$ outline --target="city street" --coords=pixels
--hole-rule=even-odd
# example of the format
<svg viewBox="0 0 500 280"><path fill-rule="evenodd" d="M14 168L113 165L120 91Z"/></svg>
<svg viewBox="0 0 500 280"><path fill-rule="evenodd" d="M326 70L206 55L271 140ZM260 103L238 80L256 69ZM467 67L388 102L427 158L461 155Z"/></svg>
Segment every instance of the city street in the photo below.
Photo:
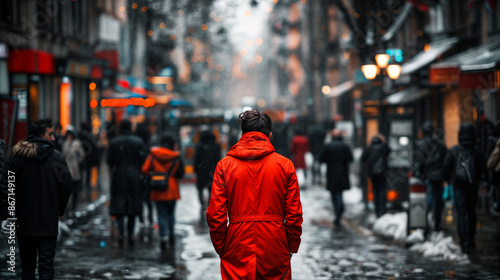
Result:
<svg viewBox="0 0 500 280"><path fill-rule="evenodd" d="M107 213L107 207L103 206L87 223L76 226L70 231L70 237L65 233L56 256L56 279L220 279L219 268L219 260L211 244L207 228L197 200L196 189L192 183L184 183L181 187L182 198L177 206L176 244L163 252L159 248L157 227L152 230L141 228L136 230L136 243L133 249L128 248L118 249L112 234L113 230L111 219ZM302 200L304 212L302 243L298 253L292 257L292 269L294 279L440 279L499 279L500 270L483 269L476 265L465 265L431 260L392 242L385 241L360 229L345 218L339 228L333 226L332 208L329 199L329 193L322 187L314 186L302 191ZM1 279L19 279L19 259L17 261L15 277L2 265ZM363 210L360 203L348 203L346 217ZM6 263L6 244L2 243L1 263ZM352 192L356 193L359 189L354 188Z"/></svg>

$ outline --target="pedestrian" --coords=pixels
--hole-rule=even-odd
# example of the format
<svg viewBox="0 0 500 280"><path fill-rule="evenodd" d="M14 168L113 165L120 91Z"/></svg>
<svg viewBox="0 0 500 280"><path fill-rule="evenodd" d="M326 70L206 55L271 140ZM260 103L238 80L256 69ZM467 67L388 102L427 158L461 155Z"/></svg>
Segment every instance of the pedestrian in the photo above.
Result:
<svg viewBox="0 0 500 280"><path fill-rule="evenodd" d="M68 165L72 178L73 187L73 191L71 197L72 205L70 210L74 212L76 209L80 192L82 187L81 180L81 169L80 167L85 155L83 150L81 141L76 137L74 129L72 126L68 125L66 129L65 140L62 146L62 153Z"/></svg>
<svg viewBox="0 0 500 280"><path fill-rule="evenodd" d="M312 173L312 182L313 184L317 183L321 184L321 166L320 155L323 149L326 135L326 132L324 128L321 124L315 124L310 128L308 135L308 140L310 144L311 153L313 157L313 161L311 169Z"/></svg>
<svg viewBox="0 0 500 280"><path fill-rule="evenodd" d="M194 164L194 172L195 170L197 180L196 185L198 192L198 196L201 207L202 210L206 209L210 200L211 188L215 169L218 162L221 158L221 146L215 142L215 136L212 132L205 130L200 133L200 143L195 147ZM208 192L208 200L205 202L204 193L205 188Z"/></svg>
<svg viewBox="0 0 500 280"><path fill-rule="evenodd" d="M461 247L463 253L469 253L470 249L475 248L475 236L477 219L476 212L476 206L480 180L485 179L486 165L486 159L480 149L476 144L477 140L474 125L466 123L460 126L458 138L459 144L451 148L447 153L443 166L443 175L446 181L454 186L455 207L457 212L457 228Z"/></svg>
<svg viewBox="0 0 500 280"><path fill-rule="evenodd" d="M332 141L324 147L324 149L319 156L319 161L327 164L327 188L330 192L332 201L335 211L335 225L340 225L341 220L344 210L343 195L343 191L350 188L349 173L349 165L353 159L352 153L350 148L347 144L343 142L342 136L342 132L336 129L331 132Z"/></svg>
<svg viewBox="0 0 500 280"><path fill-rule="evenodd" d="M384 136L379 134L373 137L370 144L362 154L361 161L366 164L368 176L370 177L372 184L372 189L376 216L380 217L386 213L386 189L387 181L385 176L388 169L388 157L390 150Z"/></svg>
<svg viewBox="0 0 500 280"><path fill-rule="evenodd" d="M299 128L296 131L294 136L292 137L291 142L290 151L293 156L293 162L297 171L302 171L304 176L305 181L307 178L307 166L305 158L305 154L310 151L309 142L305 134L304 130Z"/></svg>
<svg viewBox="0 0 500 280"><path fill-rule="evenodd" d="M97 141L92 134L91 127L87 121L83 121L80 125L81 129L79 135L83 148L85 152L85 157L82 163L82 175L83 173L82 183L85 190L87 202L89 203L92 202L92 184L91 180L92 176L92 170L96 168L98 173L98 167L100 163L102 151Z"/></svg>
<svg viewBox="0 0 500 280"><path fill-rule="evenodd" d="M141 169L143 174L149 174L152 172L168 173L168 188L165 190L151 190L150 199L155 203L160 234L160 246L162 250L166 250L167 238L167 227L168 229L168 241L171 245L175 244L175 217L176 201L180 199L179 180L183 178L184 174L184 166L179 152L175 150L176 143L173 136L169 133L166 133L161 136L160 145L152 147L149 154L143 164Z"/></svg>
<svg viewBox="0 0 500 280"><path fill-rule="evenodd" d="M302 225L302 208L299 187L293 163L289 160L276 152L270 141L272 122L268 116L255 109L241 113L239 117L243 134L238 143L231 148L223 159L217 165L213 182L211 199L205 216L210 229L210 234L213 245L220 258L222 279L291 279L291 270L290 263L292 254L297 252L301 241Z"/></svg>
<svg viewBox="0 0 500 280"><path fill-rule="evenodd" d="M51 119L41 119L36 121L29 127L27 139L19 142L12 148L11 154L5 166L5 173L0 184L0 205L2 224L2 234L9 234L9 230L5 226L8 218L15 218L17 243L21 262L22 279L35 279L35 273L38 265L38 274L40 279L54 279L54 260L56 249L58 230L58 224L65 211L71 191L72 178L65 160L62 154L54 148L53 124ZM15 200L15 217L8 210L12 196Z"/></svg>
<svg viewBox="0 0 500 280"><path fill-rule="evenodd" d="M426 182L427 190L427 213L429 213L434 206L434 231L441 231L441 226L442 214L444 206L443 195L444 188L443 184L442 167L447 151L447 149L440 139L433 137L434 127L430 121L423 124L422 129L423 138L417 141L414 159L416 175Z"/></svg>
<svg viewBox="0 0 500 280"><path fill-rule="evenodd" d="M140 138L132 134L130 121L126 119L120 123L119 130L119 135L110 140L107 161L111 172L110 205L109 211L111 216L116 216L119 234L118 239L118 246L122 249L125 235L124 225L124 220L127 216L127 232L128 244L131 249L134 245L134 238L135 218L142 213L142 198L143 192L140 181L141 169L144 153L143 142Z"/></svg>

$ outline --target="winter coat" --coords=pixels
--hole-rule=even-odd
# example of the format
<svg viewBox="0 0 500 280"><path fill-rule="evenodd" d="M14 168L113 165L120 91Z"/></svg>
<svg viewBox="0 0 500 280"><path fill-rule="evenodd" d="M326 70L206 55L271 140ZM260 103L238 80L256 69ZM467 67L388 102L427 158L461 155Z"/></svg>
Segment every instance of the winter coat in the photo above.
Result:
<svg viewBox="0 0 500 280"><path fill-rule="evenodd" d="M292 138L291 143L291 145L290 150L293 155L293 162L295 166L295 168L300 169L306 169L306 167L305 154L310 151L309 142L306 136L302 135L296 135Z"/></svg>
<svg viewBox="0 0 500 280"><path fill-rule="evenodd" d="M141 170L143 174L148 175L153 171L156 172L167 173L173 164L175 164L173 169L171 171L168 181L168 189L163 191L159 190L151 190L150 195L150 201L159 201L176 200L180 199L179 185L178 180L184 176L184 166L178 152L162 147L152 147L150 152L143 164Z"/></svg>
<svg viewBox="0 0 500 280"><path fill-rule="evenodd" d="M1 195L0 193L1 216L2 220L12 217L8 207L8 198L11 188L14 192L16 223L18 227L17 234L24 236L57 236L59 217L63 216L71 192L72 180L69 169L63 156L59 151L55 150L53 143L42 138L29 136L26 141L21 141L14 146L5 167L5 172L0 185ZM8 186L10 182L14 184L12 188Z"/></svg>
<svg viewBox="0 0 500 280"><path fill-rule="evenodd" d="M215 169L218 162L221 158L221 146L215 142L215 137L212 133L208 132L206 133L202 133L200 143L196 146L194 160L194 168L197 178L197 183L198 187L210 186L212 182Z"/></svg>
<svg viewBox="0 0 500 280"><path fill-rule="evenodd" d="M387 160L390 150L387 144L383 142L379 137L374 137L371 142L370 146L363 152L361 159L362 162L366 163L367 167L368 175L371 176L381 176L385 174L388 170L388 164Z"/></svg>
<svg viewBox="0 0 500 280"><path fill-rule="evenodd" d="M210 228L210 234L213 245L221 260L221 269L222 279L291 279L290 252L297 253L301 241L300 237L302 232L302 208L297 178L293 164L290 160L278 154L266 136L259 132L246 132L239 141L217 165L214 177L210 202L206 212L207 222Z"/></svg>
<svg viewBox="0 0 500 280"><path fill-rule="evenodd" d="M72 140L67 140L63 142L62 149L62 153L67 163L72 177L74 181L81 180L81 164L84 159L84 153L81 141L77 139Z"/></svg>
<svg viewBox="0 0 500 280"><path fill-rule="evenodd" d="M447 151L448 150L444 144L436 139L429 137L425 137L418 141L416 147L415 156L417 167L416 167L421 177L427 179L431 181L443 181L442 171L442 167Z"/></svg>
<svg viewBox="0 0 500 280"><path fill-rule="evenodd" d="M109 144L108 155L107 161L110 169L111 178L110 201L110 215L136 215L142 213L142 206L143 190L140 177L141 173L141 168L143 161L143 142L139 137L129 134L120 135L112 139Z"/></svg>
<svg viewBox="0 0 500 280"><path fill-rule="evenodd" d="M487 168L486 167L486 160L483 153L481 151L476 145L476 139L474 127L470 124L464 124L460 126L459 133L459 144L451 148L448 152L445 158L442 171L444 179L449 182L453 182L454 186L459 187L478 187L480 180L485 178ZM472 185L455 180L454 175L456 164L459 157L459 153L468 154L472 153L474 160L474 170L472 172L473 181Z"/></svg>
<svg viewBox="0 0 500 280"><path fill-rule="evenodd" d="M352 153L348 145L343 142L341 138L333 138L331 142L326 145L319 158L320 162L327 163L327 189L334 191L340 191L345 190L350 188L349 175L349 164L353 159Z"/></svg>

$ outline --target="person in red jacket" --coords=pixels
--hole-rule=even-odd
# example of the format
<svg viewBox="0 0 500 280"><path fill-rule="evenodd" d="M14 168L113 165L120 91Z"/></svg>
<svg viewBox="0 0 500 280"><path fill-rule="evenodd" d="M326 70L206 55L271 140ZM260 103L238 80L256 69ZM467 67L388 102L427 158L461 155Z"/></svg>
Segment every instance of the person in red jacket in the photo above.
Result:
<svg viewBox="0 0 500 280"><path fill-rule="evenodd" d="M173 135L169 133L164 133L161 138L161 146L155 146L150 149L150 152L142 166L142 170L143 174L148 175L153 171L157 172L166 173L170 170L168 181L168 188L165 190L151 190L150 195L150 200L154 202L156 206L160 235L160 246L161 250L165 250L167 241L167 228L169 236L168 240L171 245L175 245L175 233L174 235L176 201L180 199L179 180L183 178L184 174L184 165L179 152L175 150L176 143Z"/></svg>
<svg viewBox="0 0 500 280"><path fill-rule="evenodd" d="M272 122L268 116L255 109L240 114L239 118L243 135L218 164L215 171L210 202L206 212L207 222L210 228L210 235L213 245L221 260L221 279L291 279L291 271L290 262L292 254L297 252L301 241L302 225L302 208L299 187L293 163L288 159L276 153L270 141Z"/></svg>
<svg viewBox="0 0 500 280"><path fill-rule="evenodd" d="M292 138L291 143L290 150L293 156L293 162L296 169L302 171L305 179L307 179L307 166L305 156L305 154L310 151L310 147L308 139L304 130L300 128L296 130L295 134Z"/></svg>

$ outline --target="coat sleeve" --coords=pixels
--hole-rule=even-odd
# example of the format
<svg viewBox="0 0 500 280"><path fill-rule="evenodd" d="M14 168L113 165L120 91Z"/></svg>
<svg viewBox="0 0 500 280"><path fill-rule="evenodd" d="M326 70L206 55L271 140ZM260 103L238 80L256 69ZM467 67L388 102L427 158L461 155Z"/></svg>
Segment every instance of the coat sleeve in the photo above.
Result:
<svg viewBox="0 0 500 280"><path fill-rule="evenodd" d="M58 190L59 194L59 215L61 218L64 214L70 196L73 190L72 185L72 178L68 166L64 158L61 153L58 158L55 162L54 168L57 174L59 186Z"/></svg>
<svg viewBox="0 0 500 280"><path fill-rule="evenodd" d="M151 168L151 164L152 160L151 159L152 155L150 153L146 158L141 168L142 173L149 176Z"/></svg>
<svg viewBox="0 0 500 280"><path fill-rule="evenodd" d="M228 228L227 215L227 195L224 183L223 171L220 162L216 168L214 176L210 200L206 213L206 219L210 229L210 237L216 251L220 256L224 251L224 246Z"/></svg>
<svg viewBox="0 0 500 280"><path fill-rule="evenodd" d="M285 206L285 226L287 234L287 238L289 250L292 253L296 253L298 249L301 242L302 227L303 217L302 207L300 199L300 192L297 177L293 166L290 162L289 170L291 170L287 188Z"/></svg>
<svg viewBox="0 0 500 280"><path fill-rule="evenodd" d="M447 151L443 164L442 169L442 175L445 181L446 180L449 184L451 180L451 175L453 164L454 166L455 158L453 153L453 149L451 149Z"/></svg>

